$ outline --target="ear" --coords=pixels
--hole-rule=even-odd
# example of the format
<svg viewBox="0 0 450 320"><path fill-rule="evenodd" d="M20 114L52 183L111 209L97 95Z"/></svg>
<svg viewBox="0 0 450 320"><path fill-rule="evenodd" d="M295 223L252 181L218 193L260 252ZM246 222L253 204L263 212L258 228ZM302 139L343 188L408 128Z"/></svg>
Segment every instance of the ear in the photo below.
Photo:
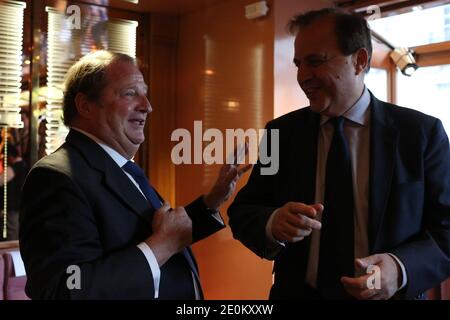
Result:
<svg viewBox="0 0 450 320"><path fill-rule="evenodd" d="M77 93L77 94L75 98L75 104L78 114L81 118L85 118L88 119L92 117L92 108L94 107L92 102L88 100L86 94L82 93Z"/></svg>
<svg viewBox="0 0 450 320"><path fill-rule="evenodd" d="M369 59L369 55L367 49L363 48L359 48L358 51L353 54L353 63L355 70L355 75L359 75L362 72L368 67Z"/></svg>

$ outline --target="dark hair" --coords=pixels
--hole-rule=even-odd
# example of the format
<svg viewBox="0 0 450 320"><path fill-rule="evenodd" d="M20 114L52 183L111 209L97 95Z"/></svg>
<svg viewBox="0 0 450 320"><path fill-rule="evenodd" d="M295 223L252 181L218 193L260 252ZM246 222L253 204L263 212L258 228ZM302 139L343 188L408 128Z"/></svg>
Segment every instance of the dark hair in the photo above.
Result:
<svg viewBox="0 0 450 320"><path fill-rule="evenodd" d="M97 101L101 92L107 84L105 74L106 68L116 61L122 61L131 63L137 65L136 60L130 56L120 53L115 53L107 51L97 51L83 57L70 68L66 74L64 86L63 111L63 119L65 125L70 125L78 113L75 103L75 98L78 93L84 93L90 101Z"/></svg>
<svg viewBox="0 0 450 320"><path fill-rule="evenodd" d="M288 24L288 29L290 33L295 35L299 30L322 18L331 17L334 19L335 27L335 32L339 48L342 54L347 55L353 54L363 47L368 51L368 65L365 72L369 71L372 54L372 46L370 29L367 22L361 14L348 12L335 8L325 8L323 9L311 11L297 15Z"/></svg>

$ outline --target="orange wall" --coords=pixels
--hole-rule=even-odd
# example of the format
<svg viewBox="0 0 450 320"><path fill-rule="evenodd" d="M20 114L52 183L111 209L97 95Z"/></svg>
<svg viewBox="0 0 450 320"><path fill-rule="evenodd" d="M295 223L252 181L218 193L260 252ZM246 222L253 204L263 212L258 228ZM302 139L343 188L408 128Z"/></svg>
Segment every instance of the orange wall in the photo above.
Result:
<svg viewBox="0 0 450 320"><path fill-rule="evenodd" d="M203 11L191 13L181 17L179 33L176 116L175 124L177 128L187 128L193 136L193 120L203 120L203 130L210 128L217 128L223 131L227 128L262 128L273 116L273 51L274 25L272 12L266 17L256 20L246 20L244 13L244 6L255 1L242 0L224 1ZM266 299L271 285L271 262L262 260L233 238L230 229L225 229L193 246L200 267L200 271L206 299ZM176 167L176 196L177 204L186 204L200 194L206 192L213 184L220 165L181 165ZM226 210L231 200L220 211L227 222ZM237 188L241 188L247 179L246 175ZM229 105L230 100L234 103L234 107Z"/></svg>
<svg viewBox="0 0 450 320"><path fill-rule="evenodd" d="M150 172L150 180L153 185L157 187L158 192L163 196L165 200L173 204L175 203L175 167L171 160L171 153L170 136L175 127L176 92L177 62L178 17L176 17L152 14L150 20L150 32L147 40L150 45L149 75L150 97L150 101L153 109L147 127L149 133L147 141L148 148L144 152L147 156L147 171Z"/></svg>

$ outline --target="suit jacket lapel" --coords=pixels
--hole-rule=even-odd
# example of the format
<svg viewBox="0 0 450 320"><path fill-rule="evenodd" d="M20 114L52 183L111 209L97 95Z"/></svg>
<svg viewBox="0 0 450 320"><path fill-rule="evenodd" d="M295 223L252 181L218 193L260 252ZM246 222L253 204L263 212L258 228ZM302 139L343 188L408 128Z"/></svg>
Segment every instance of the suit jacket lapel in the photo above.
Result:
<svg viewBox="0 0 450 320"><path fill-rule="evenodd" d="M310 110L299 110L297 113L298 118L292 122L293 126L290 131L291 137L290 145L293 156L288 164L295 168L293 181L294 185L292 186L293 190L299 190L295 193L295 198L288 201L297 201L309 204L315 203L315 194L317 163L317 149L320 115L314 113ZM295 243L287 243L287 246L297 248L294 250L300 250L300 255L308 257L310 248L311 237L306 237L303 241ZM307 259L303 259L301 264L305 271L307 267ZM307 112L306 116L302 115L303 112Z"/></svg>
<svg viewBox="0 0 450 320"><path fill-rule="evenodd" d="M201 299L203 299L203 294L199 275L198 270L198 266L196 262L195 257L190 246L186 246L181 252L189 265L190 268L196 280L197 284L197 286Z"/></svg>
<svg viewBox="0 0 450 320"><path fill-rule="evenodd" d="M304 122L296 122L297 127L294 129L295 134L293 136L293 151L296 155L294 161L300 165L293 164L302 171L297 175L298 179L295 183L299 183L303 201L308 204L311 204L315 202L315 194L317 162L317 149L320 115L316 114L311 111L310 110ZM303 144L298 142L303 141Z"/></svg>
<svg viewBox="0 0 450 320"><path fill-rule="evenodd" d="M392 121L387 112L388 105L380 101L371 94L371 121L370 144L370 172L369 181L370 185L369 198L369 218L368 223L369 247L370 253L374 253L381 225L386 209L389 194L394 170L395 155L398 142L398 131L393 125Z"/></svg>
<svg viewBox="0 0 450 320"><path fill-rule="evenodd" d="M76 148L93 168L104 173L104 184L135 213L147 221L151 226L152 216L152 211L149 204L122 170L98 144L86 136L72 129L66 139L66 142Z"/></svg>
<svg viewBox="0 0 450 320"><path fill-rule="evenodd" d="M121 198L134 212L143 218L151 225L152 220L153 212L154 211L144 197L139 191L132 183L129 179L118 167L114 168L107 166L105 173L105 184L115 193L117 197Z"/></svg>

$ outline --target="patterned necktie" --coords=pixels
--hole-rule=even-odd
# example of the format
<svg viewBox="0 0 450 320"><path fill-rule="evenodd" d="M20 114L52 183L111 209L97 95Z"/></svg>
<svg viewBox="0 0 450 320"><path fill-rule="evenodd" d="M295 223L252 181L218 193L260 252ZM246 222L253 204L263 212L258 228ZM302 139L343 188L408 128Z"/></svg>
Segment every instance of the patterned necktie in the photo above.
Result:
<svg viewBox="0 0 450 320"><path fill-rule="evenodd" d="M352 170L350 154L349 148L343 131L344 117L338 117L330 120L334 127L334 133L327 159L325 185L324 210L322 217L322 226L320 240L319 265L318 269L317 284L318 289L323 297L327 299L344 299L349 298L342 285L340 279L343 276L354 277L354 206L353 193Z"/></svg>
<svg viewBox="0 0 450 320"><path fill-rule="evenodd" d="M133 177L138 184L141 190L144 194L147 199L150 203L154 210L157 210L163 206L158 196L153 188L149 183L142 169L133 162L129 160L122 168ZM199 280L197 269L187 248L184 248L182 251L183 256L185 257L192 271Z"/></svg>

